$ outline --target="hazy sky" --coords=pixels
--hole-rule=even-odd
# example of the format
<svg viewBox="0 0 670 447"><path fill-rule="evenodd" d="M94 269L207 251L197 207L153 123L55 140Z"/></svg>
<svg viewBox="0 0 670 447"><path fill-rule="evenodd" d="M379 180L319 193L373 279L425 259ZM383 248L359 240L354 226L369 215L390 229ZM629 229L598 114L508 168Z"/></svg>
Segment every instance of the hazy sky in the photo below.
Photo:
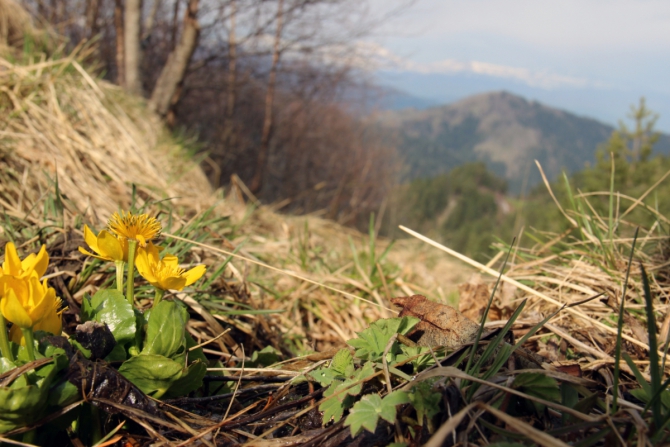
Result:
<svg viewBox="0 0 670 447"><path fill-rule="evenodd" d="M570 0L548 1L534 0L419 0L378 30L372 40L394 55L398 66L408 71L431 72L473 72L518 79L544 89L581 88L631 92L639 96L646 95L652 104L654 93L662 97L670 94L670 0ZM372 0L374 8L388 8L388 0Z"/></svg>

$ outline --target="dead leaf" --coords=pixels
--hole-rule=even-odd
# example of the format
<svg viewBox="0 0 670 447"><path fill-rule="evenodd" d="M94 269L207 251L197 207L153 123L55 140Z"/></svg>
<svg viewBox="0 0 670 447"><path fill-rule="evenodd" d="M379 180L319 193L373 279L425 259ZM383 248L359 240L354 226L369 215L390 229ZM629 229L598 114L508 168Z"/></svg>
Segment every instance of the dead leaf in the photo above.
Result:
<svg viewBox="0 0 670 447"><path fill-rule="evenodd" d="M572 364L570 365L563 365L555 366L556 370L574 377L582 377L582 372L581 367L577 364Z"/></svg>
<svg viewBox="0 0 670 447"><path fill-rule="evenodd" d="M427 300L425 296L419 295L415 295L408 297L400 297L391 299L392 303L402 308L398 317L413 316L421 320L407 336L421 346L445 346L449 348L456 348L473 341L479 328L477 324L452 307L442 304Z"/></svg>

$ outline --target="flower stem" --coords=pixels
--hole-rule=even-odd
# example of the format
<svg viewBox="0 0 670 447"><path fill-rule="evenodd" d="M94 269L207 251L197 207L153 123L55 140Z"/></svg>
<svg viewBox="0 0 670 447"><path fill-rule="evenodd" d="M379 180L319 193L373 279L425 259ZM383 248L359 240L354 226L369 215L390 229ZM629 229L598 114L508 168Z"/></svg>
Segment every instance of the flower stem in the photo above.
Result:
<svg viewBox="0 0 670 447"><path fill-rule="evenodd" d="M128 239L128 275L126 287L126 297L131 306L134 304L134 265L137 242L136 240Z"/></svg>
<svg viewBox="0 0 670 447"><path fill-rule="evenodd" d="M27 351L30 362L35 360L34 344L34 340L32 328L21 328L25 341Z"/></svg>
<svg viewBox="0 0 670 447"><path fill-rule="evenodd" d="M161 300L165 293L165 290L163 290L159 288L156 287L155 290L155 295L152 308L153 307L155 307Z"/></svg>
<svg viewBox="0 0 670 447"><path fill-rule="evenodd" d="M123 261L115 261L116 273L116 280L117 290L123 293L124 283L124 268L125 262Z"/></svg>
<svg viewBox="0 0 670 447"><path fill-rule="evenodd" d="M13 354L10 348L6 327L6 323L3 315L0 312L0 353L2 357L7 359L12 362L14 361Z"/></svg>

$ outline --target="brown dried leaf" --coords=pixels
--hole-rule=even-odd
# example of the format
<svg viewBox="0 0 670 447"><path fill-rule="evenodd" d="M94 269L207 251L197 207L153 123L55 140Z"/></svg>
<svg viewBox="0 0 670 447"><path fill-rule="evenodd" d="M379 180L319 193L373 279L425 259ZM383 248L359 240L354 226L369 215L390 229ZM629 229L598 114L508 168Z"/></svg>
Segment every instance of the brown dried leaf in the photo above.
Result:
<svg viewBox="0 0 670 447"><path fill-rule="evenodd" d="M408 297L400 297L391 299L392 304L402 307L398 317L413 316L421 320L407 336L421 346L445 346L449 348L455 348L473 341L479 328L477 324L452 307L450 306L430 301L421 295L415 295Z"/></svg>

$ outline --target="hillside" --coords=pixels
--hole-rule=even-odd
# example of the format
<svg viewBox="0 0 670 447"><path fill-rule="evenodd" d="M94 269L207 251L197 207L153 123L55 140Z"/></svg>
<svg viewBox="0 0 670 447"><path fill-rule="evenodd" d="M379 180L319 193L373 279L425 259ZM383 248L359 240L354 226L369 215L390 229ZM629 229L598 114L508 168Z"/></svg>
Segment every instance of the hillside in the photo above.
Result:
<svg viewBox="0 0 670 447"><path fill-rule="evenodd" d="M570 211L583 226L561 235L543 234L536 250L517 249L501 268L505 247L485 266L421 236L394 244L376 237L374 218L367 235L316 216L287 216L257 202L240 181L215 191L192 156L194 143L172 134L139 96L131 96L87 70L86 53L64 57L39 54L0 54L0 205L3 211L0 304L0 442L19 445L133 445L359 446L476 444L505 445L556 445L626 436L642 445L660 445L670 436L660 398L647 412L643 399L666 392L668 364L659 361L654 305L661 316L669 293L665 224L642 230L635 258L657 274L649 285L645 272L626 271L636 241L604 225L606 220ZM454 170L449 186L475 206L452 208L462 229L473 222L473 209L500 207L476 192L498 192L504 185L480 166ZM493 285L477 277L455 288L472 271L446 257L445 252L503 283ZM617 296L626 323L613 327ZM435 301L458 301L462 313ZM586 209L586 199L579 195L574 210ZM664 340L670 318L657 336ZM647 304L643 315L639 304L641 295ZM626 365L615 357L624 349ZM110 220L110 213L131 210Z"/></svg>
<svg viewBox="0 0 670 447"><path fill-rule="evenodd" d="M467 162L482 161L496 174L508 180L510 192L519 194L525 181L530 188L541 180L532 160L538 159L548 176L553 179L564 169L571 173L594 161L596 147L608 139L614 128L594 120L582 117L504 92L493 92L470 97L450 105L419 110L386 111L380 117L381 126L389 128L397 139L398 148L406 163L405 179L430 177ZM664 135L656 147L666 154L670 148L670 138Z"/></svg>

